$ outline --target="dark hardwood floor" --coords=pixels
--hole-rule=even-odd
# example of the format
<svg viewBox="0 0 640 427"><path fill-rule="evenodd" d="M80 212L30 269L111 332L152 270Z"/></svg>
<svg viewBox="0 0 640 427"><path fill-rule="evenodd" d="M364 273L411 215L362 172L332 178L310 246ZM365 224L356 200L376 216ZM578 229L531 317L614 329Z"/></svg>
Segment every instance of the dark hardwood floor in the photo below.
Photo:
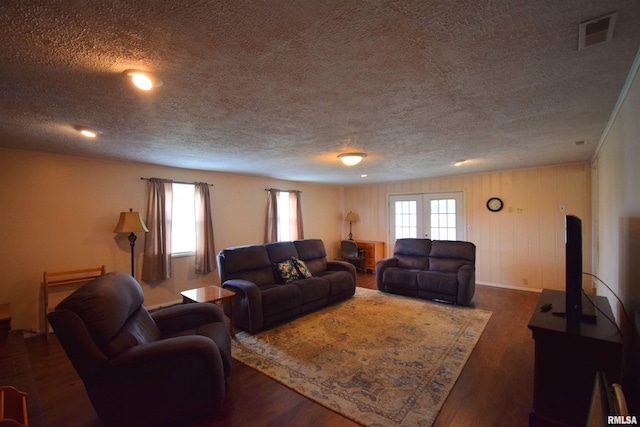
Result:
<svg viewBox="0 0 640 427"><path fill-rule="evenodd" d="M493 315L452 391L434 423L435 427L466 426L526 426L532 402L533 378L533 340L527 325L540 294L481 286L477 286L473 302L474 307L492 311ZM246 426L312 426L316 427L357 426L354 422L302 396L262 374L234 360L223 409L214 419L189 424L198 427ZM48 341L43 335L26 339L28 353L38 390L43 417L47 426L97 427L101 425L88 399L83 385L53 334ZM358 286L375 289L375 275L359 274ZM380 327L385 327L381 318Z"/></svg>

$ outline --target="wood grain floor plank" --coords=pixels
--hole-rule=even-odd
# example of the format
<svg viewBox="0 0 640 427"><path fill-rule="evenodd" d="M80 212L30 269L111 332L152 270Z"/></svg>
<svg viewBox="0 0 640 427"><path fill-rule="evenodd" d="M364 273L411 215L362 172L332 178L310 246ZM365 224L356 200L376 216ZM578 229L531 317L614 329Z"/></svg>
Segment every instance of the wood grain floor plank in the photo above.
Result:
<svg viewBox="0 0 640 427"><path fill-rule="evenodd" d="M536 293L478 286L472 303L475 307L492 311L493 315L452 391L434 423L434 427L477 426L526 426L532 401L533 379L533 340L526 326L540 296ZM184 426L197 427L250 426L351 427L358 424L302 396L272 379L234 360L223 409L214 419L187 422ZM100 423L88 399L82 383L54 336L47 340L43 335L25 340L41 401L43 416L47 426L100 427ZM375 275L359 273L358 286L375 289ZM380 327L385 327L381 318Z"/></svg>

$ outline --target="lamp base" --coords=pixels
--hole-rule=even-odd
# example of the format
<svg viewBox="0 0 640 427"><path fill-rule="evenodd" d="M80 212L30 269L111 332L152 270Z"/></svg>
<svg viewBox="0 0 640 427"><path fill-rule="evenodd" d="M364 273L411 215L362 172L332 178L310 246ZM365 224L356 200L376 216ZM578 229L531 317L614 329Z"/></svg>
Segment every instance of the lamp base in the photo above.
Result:
<svg viewBox="0 0 640 427"><path fill-rule="evenodd" d="M134 248L137 237L132 231L131 233L128 237L129 243L130 241L131 251L131 274L134 278Z"/></svg>

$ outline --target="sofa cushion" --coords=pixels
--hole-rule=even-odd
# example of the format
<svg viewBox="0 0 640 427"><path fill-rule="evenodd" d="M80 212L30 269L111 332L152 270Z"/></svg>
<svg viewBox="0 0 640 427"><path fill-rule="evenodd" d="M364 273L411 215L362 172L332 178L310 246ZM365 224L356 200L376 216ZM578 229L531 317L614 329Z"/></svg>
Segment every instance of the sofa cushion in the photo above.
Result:
<svg viewBox="0 0 640 427"><path fill-rule="evenodd" d="M404 239L397 239L394 248L394 257L398 259L398 267L403 268L426 270L429 270L429 254L431 250L431 240L427 239L413 239L408 238Z"/></svg>
<svg viewBox="0 0 640 427"><path fill-rule="evenodd" d="M452 273L457 272L462 265L475 265L475 245L469 242L461 241L433 241L429 258L430 271L447 272Z"/></svg>
<svg viewBox="0 0 640 427"><path fill-rule="evenodd" d="M456 295L458 290L458 282L456 273L445 273L430 271L420 271L417 276L417 283L419 291L426 291L437 294Z"/></svg>
<svg viewBox="0 0 640 427"><path fill-rule="evenodd" d="M301 292L302 304L306 304L310 302L326 299L328 298L330 291L330 284L328 280L318 277L313 277L293 281L291 283L299 288Z"/></svg>
<svg viewBox="0 0 640 427"><path fill-rule="evenodd" d="M231 279L241 279L250 281L259 286L274 283L274 277L272 269L272 265L264 245L248 245L229 248L223 250L218 254L219 271L221 283Z"/></svg>
<svg viewBox="0 0 640 427"><path fill-rule="evenodd" d="M281 313L297 309L302 305L302 293L299 287L292 284L283 284L281 285L267 286L261 293L264 318L275 316Z"/></svg>
<svg viewBox="0 0 640 427"><path fill-rule="evenodd" d="M330 285L329 297L339 296L351 294L352 296L355 291L355 286L352 275L346 271L325 271L319 273L319 276L328 281Z"/></svg>
<svg viewBox="0 0 640 427"><path fill-rule="evenodd" d="M326 258L327 254L322 240L318 239L301 239L293 242L298 252L298 258L304 261L312 275L315 276L320 272L325 271L327 268Z"/></svg>
<svg viewBox="0 0 640 427"><path fill-rule="evenodd" d="M421 271L417 269L413 269L394 267L390 267L385 270L383 274L383 280L386 287L390 287L411 290L417 290L417 275Z"/></svg>
<svg viewBox="0 0 640 427"><path fill-rule="evenodd" d="M298 253L295 246L294 246L293 242L272 242L264 244L264 246L268 255L269 259L272 263L277 263L298 256Z"/></svg>
<svg viewBox="0 0 640 427"><path fill-rule="evenodd" d="M136 346L159 340L161 336L160 330L144 307L140 307L128 320L120 331L116 335L103 349L103 350L108 357L112 358L129 349Z"/></svg>

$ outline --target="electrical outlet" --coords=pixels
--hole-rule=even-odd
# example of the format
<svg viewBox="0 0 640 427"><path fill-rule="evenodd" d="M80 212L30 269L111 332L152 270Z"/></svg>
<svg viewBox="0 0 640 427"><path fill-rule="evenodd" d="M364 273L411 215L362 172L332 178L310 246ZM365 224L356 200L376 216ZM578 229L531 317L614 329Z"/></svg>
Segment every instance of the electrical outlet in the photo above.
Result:
<svg viewBox="0 0 640 427"><path fill-rule="evenodd" d="M522 208L516 208L516 213L523 213L524 211L524 209Z"/></svg>
<svg viewBox="0 0 640 427"><path fill-rule="evenodd" d="M524 285L528 285L528 280L527 278L523 278L522 280L522 284Z"/></svg>

